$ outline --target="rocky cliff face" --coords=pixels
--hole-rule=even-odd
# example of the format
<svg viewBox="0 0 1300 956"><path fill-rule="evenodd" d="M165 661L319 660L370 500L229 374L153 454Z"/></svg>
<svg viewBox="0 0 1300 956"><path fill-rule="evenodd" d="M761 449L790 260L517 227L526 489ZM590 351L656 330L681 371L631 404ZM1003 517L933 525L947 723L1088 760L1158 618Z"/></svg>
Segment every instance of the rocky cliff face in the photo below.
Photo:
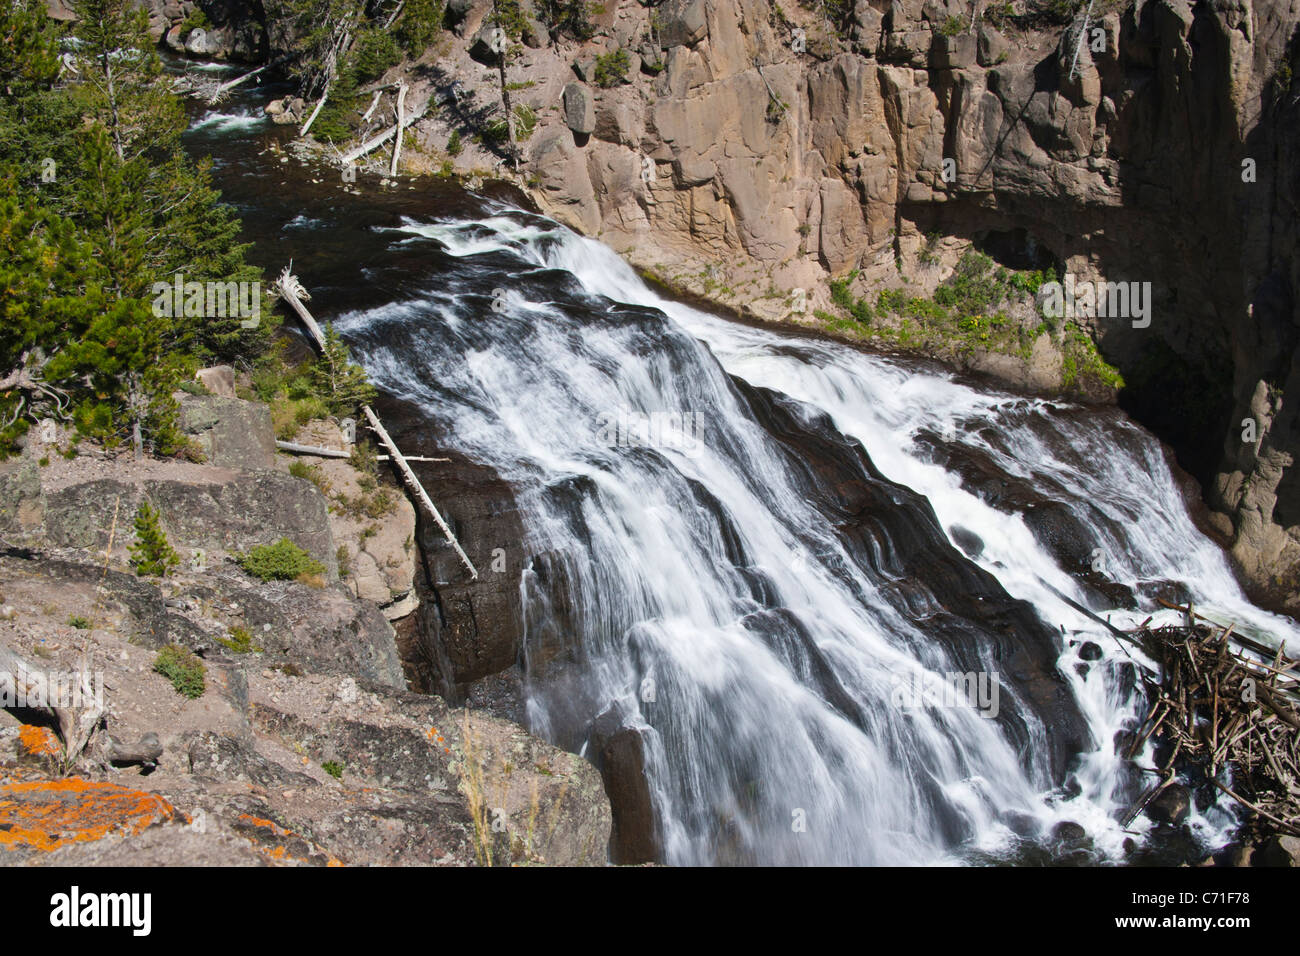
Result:
<svg viewBox="0 0 1300 956"><path fill-rule="evenodd" d="M590 43L525 48L511 69L534 85L516 95L541 116L526 146L526 175L542 208L585 233L599 237L669 283L763 320L818 324L813 312L829 302L828 280L858 272L851 291L861 295L888 286L932 289L971 242L1013 267L1049 263L1078 280L1151 283L1150 322L1126 316L1076 318L1128 381L1120 404L1173 445L1181 462L1201 483L1215 524L1259 598L1294 607L1300 562L1300 502L1292 473L1295 418L1284 402L1297 345L1296 90L1292 85L1300 2L1165 0L1098 3L1086 29L1030 15L1037 4L974 4L958 0L858 0L848 26L836 31L815 13L759 0L671 0L657 5L609 4ZM1051 390L1062 385L1061 343L1043 334L1026 361L994 353L939 354L1024 387ZM491 77L469 57L486 5L476 4L456 28L466 39L440 55L445 70L490 103ZM627 51L627 78L603 88L594 81L598 56Z"/></svg>
<svg viewBox="0 0 1300 956"><path fill-rule="evenodd" d="M441 698L409 693L390 616L402 609L394 591L414 602L414 510L402 497L377 518L351 516L338 497L358 499L363 476L345 460L323 459L314 481L287 474L285 456L277 456L267 407L235 398L184 397L181 418L208 461L139 461L87 444L75 450L62 432L29 435L23 456L0 465L0 655L16 654L33 672L65 677L87 666L103 693L104 725L75 765L65 766L62 741L41 725L41 707L14 707L12 677L0 673L0 863L143 865L507 864L515 861L601 866L607 858L612 818L597 769L527 734L518 724L478 710L454 710ZM151 501L183 563L166 579L139 578L127 566L135 510L141 500ZM283 537L293 540L327 567L326 575L262 583L237 567L237 554ZM197 656L205 669L205 690L189 700L156 671L157 653L171 644ZM299 435L325 445L342 437L333 423L313 422ZM355 544L346 569L338 566L339 542Z"/></svg>
<svg viewBox="0 0 1300 956"><path fill-rule="evenodd" d="M516 100L537 113L520 174L543 209L584 233L599 237L669 284L762 320L817 325L816 310L829 307L829 279L857 274L849 289L859 296L886 287L932 290L971 242L1013 266L1050 264L1079 280L1151 283L1150 323L1122 317L1076 319L1128 381L1119 402L1174 447L1181 463L1201 482L1214 524L1258 598L1295 609L1300 578L1300 489L1293 475L1296 415L1284 402L1297 342L1296 121L1300 92L1294 85L1300 0L1102 0L1088 23L1042 12L1056 5L955 0L858 0L838 25L816 10L758 0L667 0L605 4L594 18L595 37L583 44L548 35L533 17L509 65ZM490 112L497 99L486 0L449 3L446 20L453 33L420 59L409 106L434 102L418 137L423 150L437 154L467 118ZM1064 342L1043 333L1022 356L928 343L938 356L1027 388L1052 391L1064 384ZM233 2L206 5L219 55L239 58L292 44L273 5L255 11ZM192 5L151 3L158 35L184 48L178 28ZM481 167L490 155L470 145L456 163ZM600 58L626 54L623 76Z"/></svg>

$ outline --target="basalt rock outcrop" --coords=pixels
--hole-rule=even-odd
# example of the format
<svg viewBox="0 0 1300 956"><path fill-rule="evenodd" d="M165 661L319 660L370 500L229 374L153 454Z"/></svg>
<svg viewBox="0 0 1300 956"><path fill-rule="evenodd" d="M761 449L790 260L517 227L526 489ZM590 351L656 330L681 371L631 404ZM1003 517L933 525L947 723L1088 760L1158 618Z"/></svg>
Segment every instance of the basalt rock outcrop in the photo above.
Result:
<svg viewBox="0 0 1300 956"><path fill-rule="evenodd" d="M534 84L518 96L542 117L524 149L533 194L545 210L585 233L596 235L669 283L765 320L816 324L815 310L829 307L828 279L857 273L850 291L867 296L882 286L933 289L969 242L1016 268L1051 266L1082 281L1151 283L1150 324L1131 315L1074 318L1125 377L1120 404L1174 447L1181 464L1198 479L1239 567L1259 598L1290 606L1300 600L1300 492L1294 487L1295 413L1284 403L1297 346L1297 97L1294 86L1300 4L1284 2L1151 0L1094 4L1093 19L1052 16L1044 3L974 4L953 0L859 0L838 30L803 8L780 9L765 0L696 0L655 5L611 4L590 42L525 50L512 67ZM976 351L955 360L1027 388L1063 383L1060 342L1038 349L1029 360ZM635 54L640 68L604 88L596 85L591 63L617 49ZM445 58L455 68L465 53L453 48Z"/></svg>
<svg viewBox="0 0 1300 956"><path fill-rule="evenodd" d="M800 6L785 10L765 0L674 0L654 6L607 4L593 17L594 37L582 44L533 28L508 68L529 80L515 98L539 116L524 149L524 175L541 207L568 224L604 240L662 279L763 320L816 324L815 312L829 303L828 279L856 272L855 294L902 283L928 291L945 277L965 244L975 242L1011 266L1051 265L1082 280L1150 282L1153 300L1150 325L1124 317L1076 317L1127 381L1119 402L1174 447L1182 465L1198 479L1240 570L1259 598L1288 607L1300 603L1300 494L1294 474L1294 413L1284 402L1298 341L1297 188L1297 0L1134 0L1097 3L1086 29L1058 3L971 4L962 0L858 0L838 25ZM457 78L456 108L427 120L421 146L438 150L458 123L466 92L483 109L495 101L493 76L476 67L469 52L491 9L487 0L459 0L446 10L456 41L438 49L436 74ZM253 59L294 44L282 9L232 2L206 5L202 55ZM1064 383L1059 344L1044 339L1027 362L975 348L942 356L1031 389ZM152 0L150 8L157 35L188 50L194 37L174 35L194 5ZM627 73L596 85L599 56L626 53Z"/></svg>
<svg viewBox="0 0 1300 956"><path fill-rule="evenodd" d="M87 662L103 697L103 726L73 767L63 767L63 743L48 728L27 724L42 711L7 700L0 708L0 865L507 865L514 862L601 866L608 859L611 819L599 772L585 761L531 736L515 722L408 690L394 628L365 593L368 577L337 573L335 543L350 540L348 518L332 513L325 491L343 487L289 476L275 456L266 409L252 402L199 399L186 409L185 421L228 465L142 460L86 444L65 458L56 432L49 443L30 435L23 456L0 465L0 604L0 645L35 668L71 675ZM152 501L183 562L166 578L138 578L127 566L133 510L144 498ZM283 536L296 541L328 566L328 574L294 581L258 581L234 565L236 553ZM170 644L184 649L204 666L204 689L192 700L157 669L157 652ZM364 547L399 560L414 546L380 532L362 537ZM415 517L404 497L401 508L378 519L412 538ZM504 660L466 664L465 680L510 665ZM306 432L320 442L339 437L337 426L317 421ZM218 440L237 426L252 430L239 445ZM333 458L338 482L352 465ZM407 591L413 591L414 562L404 570Z"/></svg>

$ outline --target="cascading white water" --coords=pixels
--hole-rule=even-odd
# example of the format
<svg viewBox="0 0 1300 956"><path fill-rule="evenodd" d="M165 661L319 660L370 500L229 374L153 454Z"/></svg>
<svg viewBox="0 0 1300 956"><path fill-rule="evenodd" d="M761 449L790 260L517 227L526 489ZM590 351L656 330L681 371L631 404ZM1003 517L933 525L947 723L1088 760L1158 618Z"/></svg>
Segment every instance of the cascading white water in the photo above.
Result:
<svg viewBox="0 0 1300 956"><path fill-rule="evenodd" d="M981 453L1000 471L1047 490L1089 526L1115 580L1183 582L1199 603L1266 632L1293 634L1287 624L1248 605L1216 548L1193 529L1158 445L1132 425L1058 414L1056 405L968 387L947 376L841 346L738 326L661 298L609 249L540 218L505 212L480 222L408 223L402 244L433 241L465 266L416 298L337 319L341 329L364 340L364 362L380 387L421 405L464 454L493 466L516 488L529 539L517 545L553 564L522 581L530 644L558 626L548 611L557 576L574 604L564 623L581 650L577 680L531 686L530 719L537 731L561 738L565 724L610 712L641 732L666 862L685 864L722 862L913 864L957 859L975 848L995 852L1014 840L1006 821L1027 818L1040 832L1059 819L1084 823L1100 852L1119 857L1124 836L1113 816L1125 793L1111 740L1133 717L1134 698L1112 678L1126 653L1095 623L1060 601L1048 586L1085 602L1079 583L1041 546L1021 514L993 509L927 451L926 432ZM1049 623L1102 648L1104 660L1083 668L1077 646L1061 650L1059 666L1098 745L1076 769L1074 794L1052 793L1047 727L1004 680L1001 704L1023 719L1025 741L963 700L900 708L899 687L958 670L948 647L926 629L937 603L923 594L905 608L889 592L892 582L845 547L835 516L809 502L790 463L732 383L730 375L828 413L837 431L859 442L887 478L926 496L946 534L957 524L983 539L974 561ZM1217 809L1192 822L1209 843L1231 818ZM1001 667L978 633L971 635L987 674Z"/></svg>

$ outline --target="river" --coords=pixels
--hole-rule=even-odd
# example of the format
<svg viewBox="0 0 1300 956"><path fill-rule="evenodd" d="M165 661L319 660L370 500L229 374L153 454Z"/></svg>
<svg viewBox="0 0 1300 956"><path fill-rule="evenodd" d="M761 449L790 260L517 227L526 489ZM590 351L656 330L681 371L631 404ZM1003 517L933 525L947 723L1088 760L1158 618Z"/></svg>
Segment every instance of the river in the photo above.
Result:
<svg viewBox="0 0 1300 956"><path fill-rule="evenodd" d="M343 181L337 170L304 165L279 150L289 134L259 116L269 92L253 88L216 109L196 108L188 145L214 157L217 183L243 216L254 259L272 275L292 259L319 319L333 321L380 388L417 412L451 452L489 467L509 484L524 525L518 581L524 643L520 664L529 729L579 754L589 748L597 722L634 731L641 747L661 860L674 864L1167 863L1193 859L1231 839L1234 811L1199 798L1185 830L1117 820L1146 784L1122 753L1144 712L1138 671L1149 663L1059 596L1065 595L1122 627L1169 615L1155 599L1174 595L1271 642L1297 637L1295 624L1250 605L1219 548L1196 529L1164 449L1119 411L1019 396L939 369L821 339L741 325L663 296L606 247L519 207L504 188L473 195L449 180ZM1151 766L1149 742L1135 763Z"/></svg>

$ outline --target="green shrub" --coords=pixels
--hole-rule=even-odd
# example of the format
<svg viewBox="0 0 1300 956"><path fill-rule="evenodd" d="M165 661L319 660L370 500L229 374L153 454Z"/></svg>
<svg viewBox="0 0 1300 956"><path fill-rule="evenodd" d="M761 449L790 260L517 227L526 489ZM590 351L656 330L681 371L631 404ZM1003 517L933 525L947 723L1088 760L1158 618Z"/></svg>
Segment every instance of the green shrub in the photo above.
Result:
<svg viewBox="0 0 1300 956"><path fill-rule="evenodd" d="M352 416L357 414L361 406L370 404L375 398L375 388L369 384L364 368L350 361L349 349L339 336L331 323L326 326L324 351L311 368L311 380L315 392L333 414Z"/></svg>
<svg viewBox="0 0 1300 956"><path fill-rule="evenodd" d="M263 581L278 580L293 580L303 575L321 575L327 570L305 551L283 536L279 541L272 545L256 546L238 559L241 568L247 573Z"/></svg>
<svg viewBox="0 0 1300 956"><path fill-rule="evenodd" d="M336 779L341 779L344 770L344 766L341 762L335 761L327 761L321 764L321 769Z"/></svg>
<svg viewBox="0 0 1300 956"><path fill-rule="evenodd" d="M831 280L830 287L832 303L847 311L853 307L855 300L850 290L852 283L856 278L858 271L854 270L843 279Z"/></svg>
<svg viewBox="0 0 1300 956"><path fill-rule="evenodd" d="M566 34L578 40L584 41L591 38L596 30L591 18L595 15L594 5L587 0L533 0L533 7L539 17L549 26L555 28L556 32Z"/></svg>
<svg viewBox="0 0 1300 956"><path fill-rule="evenodd" d="M137 541L130 546L131 564L138 576L165 576L179 564L179 556L170 545L160 524L158 512L146 501L142 501L137 511L134 524Z"/></svg>
<svg viewBox="0 0 1300 956"><path fill-rule="evenodd" d="M323 493L328 494L331 485L319 466L299 460L296 460L290 463L289 472L291 476L309 481L313 484Z"/></svg>
<svg viewBox="0 0 1300 956"><path fill-rule="evenodd" d="M196 6L180 24L178 33L182 37L186 37L193 29L205 28L209 27L210 23L204 11L200 8Z"/></svg>
<svg viewBox="0 0 1300 956"><path fill-rule="evenodd" d="M1097 383L1110 388L1122 389L1126 384L1121 374L1101 356L1092 338L1083 330L1071 323L1067 323L1064 334L1062 385L1068 389L1076 386Z"/></svg>
<svg viewBox="0 0 1300 956"><path fill-rule="evenodd" d="M286 441L292 439L299 429L309 421L328 417L330 413L329 407L321 398L314 396L296 399L283 394L272 400L270 408L274 432L277 439Z"/></svg>
<svg viewBox="0 0 1300 956"><path fill-rule="evenodd" d="M263 648L255 644L251 634L247 629L240 626L231 627L229 638L217 637L218 642L236 654L261 653Z"/></svg>
<svg viewBox="0 0 1300 956"><path fill-rule="evenodd" d="M1044 18L1049 22L1060 24L1068 23L1086 4L1086 0L1030 0L1028 11L1030 15Z"/></svg>
<svg viewBox="0 0 1300 956"><path fill-rule="evenodd" d="M205 691L205 667L192 652L185 648L173 644L165 647L159 651L154 660L153 670L170 680L176 692L190 699L201 697Z"/></svg>
<svg viewBox="0 0 1300 956"><path fill-rule="evenodd" d="M597 56L593 72L593 80L597 86L604 88L611 87L626 80L630 65L630 60L626 51L620 48L614 51Z"/></svg>
<svg viewBox="0 0 1300 956"><path fill-rule="evenodd" d="M69 616L68 625L76 629L90 629L92 625L91 621L86 617L78 615Z"/></svg>
<svg viewBox="0 0 1300 956"><path fill-rule="evenodd" d="M851 285L858 275L858 270L853 270L845 278L830 281L830 289L832 302L851 317L852 321L862 325L869 325L875 316L869 303L864 299L857 299L850 290Z"/></svg>
<svg viewBox="0 0 1300 956"><path fill-rule="evenodd" d="M489 14L488 21L502 28L511 39L519 39L526 25L525 15L518 0L494 0L492 13Z"/></svg>
<svg viewBox="0 0 1300 956"><path fill-rule="evenodd" d="M440 32L444 14L444 0L408 0L402 14L395 27L397 38L409 56L418 57L432 44Z"/></svg>
<svg viewBox="0 0 1300 956"><path fill-rule="evenodd" d="M462 152L463 148L459 130L453 130L448 140L446 149L448 154L453 157L457 156Z"/></svg>
<svg viewBox="0 0 1300 956"><path fill-rule="evenodd" d="M366 29L359 33L352 48L350 57L356 80L362 83L379 78L390 68L401 61L402 53L395 39L387 32L375 29Z"/></svg>

